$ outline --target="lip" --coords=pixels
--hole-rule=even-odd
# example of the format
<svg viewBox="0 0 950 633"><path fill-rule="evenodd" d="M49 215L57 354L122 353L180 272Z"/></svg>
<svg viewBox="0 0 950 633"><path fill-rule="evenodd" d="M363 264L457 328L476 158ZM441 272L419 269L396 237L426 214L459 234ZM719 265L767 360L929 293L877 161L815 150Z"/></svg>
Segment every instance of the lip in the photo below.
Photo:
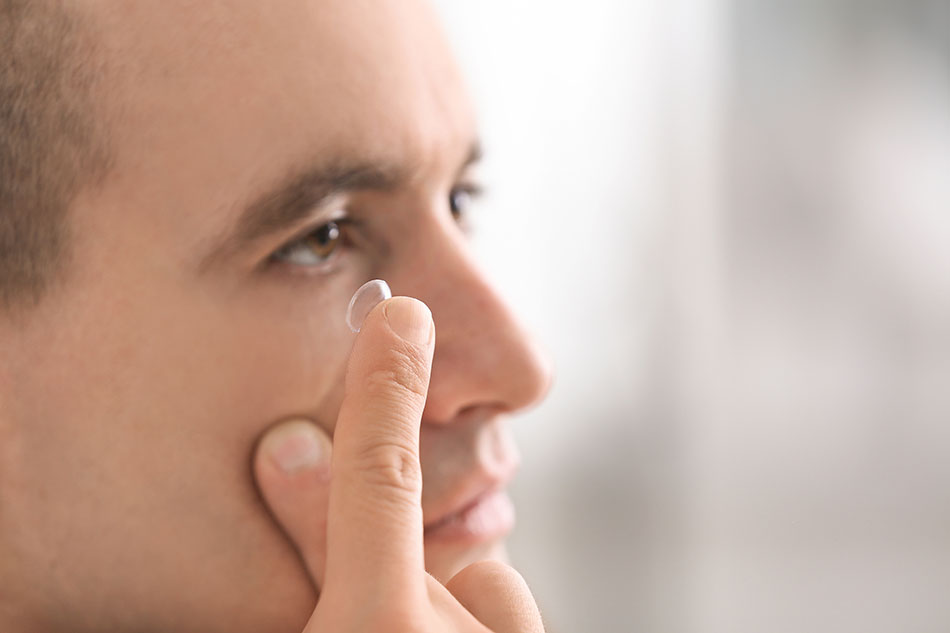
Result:
<svg viewBox="0 0 950 633"><path fill-rule="evenodd" d="M485 492L461 508L425 526L424 535L427 542L448 542L464 544L474 544L502 538L510 532L515 522L514 506L505 490L499 487Z"/></svg>
<svg viewBox="0 0 950 633"><path fill-rule="evenodd" d="M455 432L470 435L473 440L467 445L473 452L453 456L468 463L468 468L461 472L454 469L435 469L435 474L445 476L452 472L454 476L439 488L439 494L423 501L424 536L426 543L442 543L465 546L497 540L510 532L514 525L514 507L505 490L519 469L520 459L515 443L503 424L504 417L496 417L491 409L474 408L454 421Z"/></svg>
<svg viewBox="0 0 950 633"><path fill-rule="evenodd" d="M514 507L505 489L517 470L517 459L506 464L504 469L491 473L483 469L470 476L440 503L436 504L434 513L423 512L433 518L424 521L424 538L429 541L463 541L471 543L482 542L498 538L510 532L514 524Z"/></svg>

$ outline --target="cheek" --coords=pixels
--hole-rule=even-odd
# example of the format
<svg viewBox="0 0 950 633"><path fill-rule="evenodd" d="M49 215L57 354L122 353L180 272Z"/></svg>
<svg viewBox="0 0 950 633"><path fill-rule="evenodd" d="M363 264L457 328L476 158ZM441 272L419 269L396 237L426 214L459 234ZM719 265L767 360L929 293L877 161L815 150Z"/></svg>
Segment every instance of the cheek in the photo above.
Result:
<svg viewBox="0 0 950 633"><path fill-rule="evenodd" d="M328 430L332 430L341 396L346 362L352 340L340 325L329 323L325 314L315 311L311 314L284 315L273 319L259 313L247 313L231 321L220 344L221 359L215 386L215 399L235 412L233 422L245 437L248 433L257 436L273 423L291 416L304 416L312 419Z"/></svg>
<svg viewBox="0 0 950 633"><path fill-rule="evenodd" d="M331 430L341 396L343 371L352 339L343 332L342 307L339 327L326 317L336 305L305 305L298 311L260 301L241 306L201 301L156 291L146 300L114 305L107 320L102 313L73 316L74 334L65 333L29 373L38 382L22 385L21 393L34 393L33 406L24 411L23 459L18 469L25 488L40 493L23 525L40 525L48 533L35 539L42 550L58 554L72 572L87 576L105 591L126 591L135 585L144 596L170 592L217 593L223 599L233 591L255 594L254 579L279 577L288 580L304 600L308 585L302 580L296 559L262 506L251 480L250 458L256 440L267 427L288 416L308 416ZM183 578L180 570L192 560L202 560L213 577L193 569ZM149 578L117 573L115 569L151 569Z"/></svg>
<svg viewBox="0 0 950 633"><path fill-rule="evenodd" d="M343 330L342 309L339 327L334 322L336 300L294 304L255 300L237 306L221 303L182 320L182 329L175 353L158 362L168 367L181 362L182 374L174 379L174 385L161 390L170 398L177 394L180 410L175 431L182 439L165 445L169 453L177 454L177 466L158 481L173 517L173 531L183 535L191 555L229 572L226 576L235 580L230 587L256 603L262 594L272 601L300 592L300 602L307 603L310 586L302 574L298 557L265 510L253 484L250 465L253 448L261 434L274 423L292 416L305 416L332 430L342 393L343 373L351 342ZM273 579L266 591L252 583L267 578ZM176 451L173 444L190 446L188 451Z"/></svg>
<svg viewBox="0 0 950 633"><path fill-rule="evenodd" d="M245 467L256 440L269 426L289 417L308 417L328 430L332 430L341 397L346 359L352 342L342 318L343 307L332 293L321 296L303 296L292 302L250 292L241 297L240 304L223 301L185 321L181 347L202 351L186 365L187 373L172 392L191 384L190 390L178 397L191 400L192 416L197 424L187 431L207 440L206 445L221 447L216 462L236 467Z"/></svg>
<svg viewBox="0 0 950 633"><path fill-rule="evenodd" d="M289 416L308 416L331 429L342 389L343 370L352 339L344 333L345 324L328 317L337 302L316 302L297 308L265 301L213 302L167 293L158 301L154 292L149 300L123 306L124 310L105 321L92 314L78 329L71 343L50 352L64 357L47 356L46 382L59 382L54 409L40 416L76 442L71 446L102 454L101 464L113 463L124 476L112 480L117 483L143 476L174 483L203 481L229 473L245 476L248 459L256 439L269 425Z"/></svg>

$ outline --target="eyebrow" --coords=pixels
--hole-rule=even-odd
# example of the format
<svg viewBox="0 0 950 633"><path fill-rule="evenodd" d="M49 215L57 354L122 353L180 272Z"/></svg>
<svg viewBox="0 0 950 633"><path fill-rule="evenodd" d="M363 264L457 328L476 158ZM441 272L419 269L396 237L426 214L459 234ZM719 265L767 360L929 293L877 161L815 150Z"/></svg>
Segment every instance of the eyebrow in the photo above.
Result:
<svg viewBox="0 0 950 633"><path fill-rule="evenodd" d="M251 244L277 233L287 231L310 217L315 209L335 195L356 191L391 191L410 180L410 171L392 164L367 162L349 165L342 163L310 167L292 174L247 205L231 229L220 242L213 246L204 260L205 265L239 251ZM466 157L458 171L458 176L482 157L481 145L477 141L472 144Z"/></svg>

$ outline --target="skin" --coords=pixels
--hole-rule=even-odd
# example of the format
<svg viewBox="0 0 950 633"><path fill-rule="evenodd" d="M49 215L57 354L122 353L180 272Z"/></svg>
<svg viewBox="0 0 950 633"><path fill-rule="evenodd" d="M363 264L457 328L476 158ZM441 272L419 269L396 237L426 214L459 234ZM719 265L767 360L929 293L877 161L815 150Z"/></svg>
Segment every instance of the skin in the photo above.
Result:
<svg viewBox="0 0 950 633"><path fill-rule="evenodd" d="M471 259L463 228L449 211L450 191L472 175L462 168L478 136L465 90L428 7L408 0L317 0L291 3L214 2L90 3L88 10L102 48L109 97L103 100L115 156L108 178L76 199L70 213L72 250L64 280L26 320L0 319L0 631L301 631L323 586L319 545L308 545L327 509L294 514L299 501L327 499L330 478L304 487L255 481L252 463L260 437L286 419L310 419L325 436L334 436L343 401L345 368L355 341L342 319L350 295L367 278L385 278L395 293L419 298L429 306L438 332L425 404L418 436L423 489L417 503L425 521L446 511L462 489L510 475L515 463L507 417L542 398L551 378L543 358ZM310 164L384 164L402 175L391 187L340 192L293 225L235 248L218 249L249 203ZM313 267L271 257L273 253L343 210L358 224L330 261ZM424 539L424 568L444 584L476 559L505 559L502 540L479 544L439 543ZM510 586L514 579L493 583L498 569L476 569L455 586ZM362 585L341 575L339 595L360 595ZM361 518L341 511L336 521L344 526Z"/></svg>
<svg viewBox="0 0 950 633"><path fill-rule="evenodd" d="M515 570L497 561L487 560L468 565L444 585L425 572L418 432L428 383L435 337L431 315L425 305L409 297L398 297L383 303L368 315L348 363L344 401L339 414L329 469L325 458L328 451L302 451L307 442L314 448L323 443L322 433L308 423L294 420L270 431L259 446L254 466L265 497L293 540L299 545L308 568L324 589L304 633L372 631L378 633L544 633L540 614L527 586ZM319 500L328 491L325 535L311 528L320 521Z"/></svg>

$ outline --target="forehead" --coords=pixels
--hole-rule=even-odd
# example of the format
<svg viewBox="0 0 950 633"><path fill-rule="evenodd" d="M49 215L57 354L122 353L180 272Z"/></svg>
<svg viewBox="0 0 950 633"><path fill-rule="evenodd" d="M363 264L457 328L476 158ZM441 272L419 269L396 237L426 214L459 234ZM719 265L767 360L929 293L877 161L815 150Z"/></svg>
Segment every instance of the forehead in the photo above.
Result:
<svg viewBox="0 0 950 633"><path fill-rule="evenodd" d="M107 108L114 123L117 177L128 182L148 180L163 193L212 192L233 187L235 182L271 181L289 162L312 160L325 156L408 163L422 169L466 152L474 136L474 123L466 92L430 7L415 0L319 0L267 2L188 1L103 3L95 5L110 76Z"/></svg>

